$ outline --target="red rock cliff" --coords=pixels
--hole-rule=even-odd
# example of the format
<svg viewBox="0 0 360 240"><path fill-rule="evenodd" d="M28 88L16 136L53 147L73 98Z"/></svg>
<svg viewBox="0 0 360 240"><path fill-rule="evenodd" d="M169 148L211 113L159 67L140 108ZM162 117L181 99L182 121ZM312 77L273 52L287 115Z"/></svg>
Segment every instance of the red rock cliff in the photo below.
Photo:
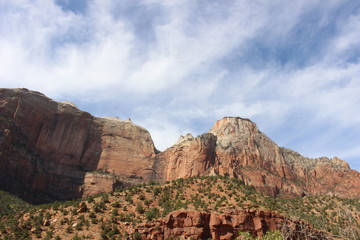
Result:
<svg viewBox="0 0 360 240"><path fill-rule="evenodd" d="M142 233L143 239L156 239L160 240L176 238L187 239L205 239L226 240L241 239L238 232L246 232L251 233L254 237L261 238L269 231L280 230L290 239L307 239L311 240L320 239L326 239L326 234L315 230L309 225L304 222L298 221L291 221L283 216L273 212L249 210L241 211L236 211L222 214L207 212L203 212L187 210L177 210L168 214L161 222L153 223L148 223L143 226L138 228L138 232Z"/></svg>
<svg viewBox="0 0 360 240"><path fill-rule="evenodd" d="M42 94L24 89L0 89L0 182L1 188L19 193L25 198L34 202L43 202L81 197L105 191L109 191L117 185L127 184L148 179L152 172L153 160L155 156L155 149L150 134L144 129L129 121L123 121L116 119L96 118L68 103L61 103L53 101Z"/></svg>
<svg viewBox="0 0 360 240"><path fill-rule="evenodd" d="M19 194L24 198L36 202L43 202L76 198L111 190L115 187L154 180L163 181L196 176L220 174L240 178L247 184L252 185L258 190L266 194L275 196L279 195L330 194L346 197L360 197L360 173L350 169L347 163L337 158L322 158L310 159L288 149L278 147L272 140L258 130L256 124L247 119L236 117L226 117L216 122L211 131L194 138L191 134L183 137L172 147L161 153L157 153L150 135L147 130L129 121L125 121L114 118L96 118L68 103L55 102L42 94L24 89L0 89L0 188Z"/></svg>
<svg viewBox="0 0 360 240"><path fill-rule="evenodd" d="M196 138L183 138L176 144L157 156L158 168L154 168L166 180L171 180L182 177L217 174L240 178L247 184L252 185L258 190L266 194L275 196L279 195L296 196L314 194L331 194L343 197L360 197L360 173L350 169L347 163L337 158L330 159L326 158L318 158L314 159L306 158L295 152L288 149L278 147L272 140L258 130L256 124L247 119L236 117L226 117L221 120L217 121L208 134L202 135Z"/></svg>

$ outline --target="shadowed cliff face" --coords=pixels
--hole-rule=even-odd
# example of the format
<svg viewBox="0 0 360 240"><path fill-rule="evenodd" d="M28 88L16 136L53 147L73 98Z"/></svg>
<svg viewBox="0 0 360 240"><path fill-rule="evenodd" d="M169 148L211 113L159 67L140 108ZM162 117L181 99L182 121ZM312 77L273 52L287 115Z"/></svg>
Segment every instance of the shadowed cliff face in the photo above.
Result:
<svg viewBox="0 0 360 240"><path fill-rule="evenodd" d="M85 112L81 111L74 106L67 103L59 103L52 100L39 93L21 89L0 89L0 182L1 188L20 194L24 198L36 203L76 198L94 194L99 192L112 190L116 185L126 185L145 179L152 173L153 158L155 154L155 149L149 133L144 129L128 121L121 121L117 119L110 119L96 118Z"/></svg>
<svg viewBox="0 0 360 240"><path fill-rule="evenodd" d="M216 122L212 129L207 133L194 137L190 134L180 138L177 144L158 154L148 131L130 121L123 121L116 118L97 118L80 110L73 104L55 102L40 93L22 89L0 89L0 188L17 194L26 199L36 203L78 198L112 190L117 187L152 181L164 181L204 175L223 175L240 178L247 184L252 185L258 190L268 195L298 196L312 194L330 194L345 197L360 197L360 173L350 169L347 163L337 158L322 158L310 159L288 149L280 148L269 138L258 130L256 124L247 119L236 117L226 117Z"/></svg>

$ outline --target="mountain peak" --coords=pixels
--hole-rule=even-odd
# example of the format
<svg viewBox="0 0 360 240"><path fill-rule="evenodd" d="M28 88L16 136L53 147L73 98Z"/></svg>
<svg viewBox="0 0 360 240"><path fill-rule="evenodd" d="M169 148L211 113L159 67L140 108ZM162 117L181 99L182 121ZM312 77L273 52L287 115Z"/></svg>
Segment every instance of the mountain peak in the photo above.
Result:
<svg viewBox="0 0 360 240"><path fill-rule="evenodd" d="M252 128L256 128L256 124L249 119L245 118L237 117L225 117L220 120L216 121L213 127L211 128L210 133L217 135L221 132L223 132L223 134L229 134L233 133L232 130L235 130L235 132L246 127L252 126Z"/></svg>
<svg viewBox="0 0 360 240"><path fill-rule="evenodd" d="M209 132L217 136L218 140L222 145L227 144L234 141L236 142L240 140L240 139L245 140L250 138L254 135L260 133L255 123L250 120L246 118L236 117L224 117L223 119L216 121L214 125Z"/></svg>

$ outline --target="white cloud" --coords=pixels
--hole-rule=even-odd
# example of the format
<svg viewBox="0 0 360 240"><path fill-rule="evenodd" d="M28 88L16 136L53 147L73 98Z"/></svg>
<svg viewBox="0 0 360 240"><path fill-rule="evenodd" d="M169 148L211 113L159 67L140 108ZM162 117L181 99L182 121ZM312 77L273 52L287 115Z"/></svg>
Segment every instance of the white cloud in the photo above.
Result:
<svg viewBox="0 0 360 240"><path fill-rule="evenodd" d="M187 133L191 133L191 130L183 127L181 127L177 124L170 122L162 115L156 119L155 118L151 118L139 119L136 123L141 125L145 127L150 133L152 137L155 141L154 142L156 148L162 151L176 143L180 136L180 135L184 135Z"/></svg>
<svg viewBox="0 0 360 240"><path fill-rule="evenodd" d="M333 40L333 47L335 48L331 49L336 52L334 53L341 52L351 49L354 46L358 48L359 43L358 39L360 38L360 16L358 15L351 15L346 21L341 23L342 24L337 27L340 28L340 33L338 37Z"/></svg>
<svg viewBox="0 0 360 240"><path fill-rule="evenodd" d="M351 128L359 132L360 115L357 108L360 104L359 66L359 12L348 7L349 15L340 13L351 1L329 1L325 4L321 1L280 1L263 3L256 1L199 2L195 1L138 1L127 9L127 4L111 0L101 1L87 1L88 7L80 13L75 13L50 1L0 1L0 87L26 87L43 92L54 98L67 98L72 101L81 99L82 104L89 107L88 111L98 112L102 115L112 115L101 108L91 109L94 103L107 105L106 111L115 110L134 119L145 119L140 121L152 134L158 147L162 149L174 143L180 134L184 134L188 131L200 132L200 126L192 127L195 121L213 121L226 115L238 115L258 121L265 133L269 132L277 140L294 144L305 135L309 136L308 145L314 145L312 129L327 126L318 134L335 139ZM360 156L360 149L357 153L353 136L345 139L350 144L341 152L351 152L351 156ZM324 137L318 151L329 151ZM283 129L292 130L284 138ZM333 130L328 127L330 123L334 126ZM116 12L121 6L122 12ZM141 22L139 18L149 20Z"/></svg>

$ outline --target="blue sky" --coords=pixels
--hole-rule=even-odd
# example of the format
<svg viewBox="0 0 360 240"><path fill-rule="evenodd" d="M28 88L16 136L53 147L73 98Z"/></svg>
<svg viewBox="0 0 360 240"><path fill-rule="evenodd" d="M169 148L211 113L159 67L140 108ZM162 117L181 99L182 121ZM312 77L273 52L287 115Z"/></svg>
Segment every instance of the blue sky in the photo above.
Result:
<svg viewBox="0 0 360 240"><path fill-rule="evenodd" d="M190 132L196 135L209 131L215 121L225 116L236 116L247 117L257 123L259 129L281 146L288 147L308 157L337 156L349 162L352 168L360 170L360 1L318 1L314 0L274 1L240 1L132 0L117 1L113 0L58 0L54 1L18 0L10 1L0 0L0 87L12 88L23 87L39 91L58 101L68 100L96 116L117 116L124 120L130 117L133 121L149 130L157 148L163 150L175 143L179 136Z"/></svg>

